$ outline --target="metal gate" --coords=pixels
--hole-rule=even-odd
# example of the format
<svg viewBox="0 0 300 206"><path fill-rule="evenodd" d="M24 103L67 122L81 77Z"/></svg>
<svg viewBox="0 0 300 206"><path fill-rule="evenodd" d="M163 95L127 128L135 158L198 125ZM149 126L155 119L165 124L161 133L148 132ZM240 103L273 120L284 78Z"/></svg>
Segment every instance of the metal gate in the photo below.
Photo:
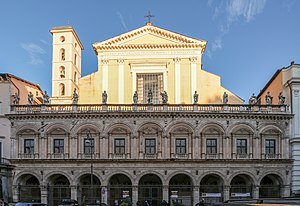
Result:
<svg viewBox="0 0 300 206"><path fill-rule="evenodd" d="M223 187L221 186L204 185L200 185L200 196L202 200L204 200L205 203L212 203L223 202Z"/></svg>
<svg viewBox="0 0 300 206"><path fill-rule="evenodd" d="M169 186L169 193L170 197L169 202L171 203L174 202L172 201L181 203L184 205L192 205L193 201L193 189L191 185L173 185ZM172 193L175 197L173 199L172 197Z"/></svg>
<svg viewBox="0 0 300 206"><path fill-rule="evenodd" d="M272 185L274 186L260 186L259 191L259 197L262 198L276 198L280 197L281 191L281 187L279 186Z"/></svg>
<svg viewBox="0 0 300 206"><path fill-rule="evenodd" d="M123 199L125 199L127 195L132 199L132 187L130 186L117 186L113 185L108 187L108 193L109 197L108 201L111 206L119 205Z"/></svg>
<svg viewBox="0 0 300 206"><path fill-rule="evenodd" d="M54 185L56 186L49 186L49 203L48 201L49 206L58 206L62 199L71 199L71 191L70 186L60 186Z"/></svg>
<svg viewBox="0 0 300 206"><path fill-rule="evenodd" d="M79 204L84 205L86 205L88 203L92 203L101 202L101 186L99 185L94 185L92 189L90 185L83 185L78 187L78 194Z"/></svg>
<svg viewBox="0 0 300 206"><path fill-rule="evenodd" d="M40 202L41 200L40 186L38 185L20 185L19 188L19 201L24 202Z"/></svg>
<svg viewBox="0 0 300 206"><path fill-rule="evenodd" d="M160 206L160 205L162 201L162 186L154 185L156 186L148 185L140 185L139 188L139 199L142 204L143 204L146 199L150 204L152 206Z"/></svg>

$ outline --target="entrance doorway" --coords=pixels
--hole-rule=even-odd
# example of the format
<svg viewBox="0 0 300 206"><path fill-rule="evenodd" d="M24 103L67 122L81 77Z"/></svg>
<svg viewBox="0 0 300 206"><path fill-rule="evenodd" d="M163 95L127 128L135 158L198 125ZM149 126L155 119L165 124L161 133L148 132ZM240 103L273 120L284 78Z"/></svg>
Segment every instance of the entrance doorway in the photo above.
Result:
<svg viewBox="0 0 300 206"><path fill-rule="evenodd" d="M261 198L279 198L281 193L281 188L282 182L281 178L277 175L273 174L268 174L270 175L267 175L262 179L260 183L259 196Z"/></svg>
<svg viewBox="0 0 300 206"><path fill-rule="evenodd" d="M49 205L52 206L58 206L62 199L70 199L71 197L71 192L69 180L64 176L62 175L54 175L50 178L49 193Z"/></svg>
<svg viewBox="0 0 300 206"><path fill-rule="evenodd" d="M170 197L169 202L178 202L184 205L192 205L193 197L193 185L190 177L184 174L178 174L171 178L170 182L169 183L169 191Z"/></svg>
<svg viewBox="0 0 300 206"><path fill-rule="evenodd" d="M253 185L252 180L248 175L244 174L242 174L235 176L232 180L230 186L230 198L235 199L243 199L252 198L252 191Z"/></svg>
<svg viewBox="0 0 300 206"><path fill-rule="evenodd" d="M41 200L40 184L38 180L35 176L31 175L25 175L21 177L22 179L21 183L20 181L19 192L19 201L24 202L40 202Z"/></svg>
<svg viewBox="0 0 300 206"><path fill-rule="evenodd" d="M210 203L223 202L223 186L224 184L222 179L220 176L213 174L209 174L211 175L207 175L201 180L200 185L200 196L204 201L206 203Z"/></svg>
<svg viewBox="0 0 300 206"><path fill-rule="evenodd" d="M109 182L108 189L109 199L108 201L111 206L119 205L123 199L130 198L132 201L132 184L130 179L126 175L120 174L116 174L111 177Z"/></svg>
<svg viewBox="0 0 300 206"><path fill-rule="evenodd" d="M149 174L145 175L140 179L138 189L138 194L139 200L142 204L143 205L146 200L150 203L151 206L158 206L161 204L162 200L162 182L160 178L157 175L153 174Z"/></svg>
<svg viewBox="0 0 300 206"><path fill-rule="evenodd" d="M89 203L93 203L100 202L101 200L101 184L98 178L94 175L93 174L93 179L91 179L91 175L89 174L85 174L87 175L83 175L80 179L78 190L78 194L79 204L85 205L85 204Z"/></svg>

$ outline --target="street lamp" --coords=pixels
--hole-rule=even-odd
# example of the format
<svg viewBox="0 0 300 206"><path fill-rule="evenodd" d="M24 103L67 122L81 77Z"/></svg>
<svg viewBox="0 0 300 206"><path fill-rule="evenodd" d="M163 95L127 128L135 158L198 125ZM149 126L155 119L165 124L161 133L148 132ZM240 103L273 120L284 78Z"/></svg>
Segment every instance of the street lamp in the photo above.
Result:
<svg viewBox="0 0 300 206"><path fill-rule="evenodd" d="M94 140L90 131L88 129L87 134L86 142L89 146L90 150L89 152L91 157L91 199L93 202L93 160L92 162L93 156Z"/></svg>

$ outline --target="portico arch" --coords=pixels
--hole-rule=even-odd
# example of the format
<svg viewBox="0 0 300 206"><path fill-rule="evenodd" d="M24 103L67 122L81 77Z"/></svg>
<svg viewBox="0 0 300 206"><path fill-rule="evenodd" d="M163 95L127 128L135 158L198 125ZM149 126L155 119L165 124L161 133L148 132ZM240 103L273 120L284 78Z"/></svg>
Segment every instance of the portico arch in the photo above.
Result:
<svg viewBox="0 0 300 206"><path fill-rule="evenodd" d="M139 179L138 192L139 201L142 203L143 203L147 200L152 206L159 206L162 201L162 181L157 175L153 174L146 174Z"/></svg>

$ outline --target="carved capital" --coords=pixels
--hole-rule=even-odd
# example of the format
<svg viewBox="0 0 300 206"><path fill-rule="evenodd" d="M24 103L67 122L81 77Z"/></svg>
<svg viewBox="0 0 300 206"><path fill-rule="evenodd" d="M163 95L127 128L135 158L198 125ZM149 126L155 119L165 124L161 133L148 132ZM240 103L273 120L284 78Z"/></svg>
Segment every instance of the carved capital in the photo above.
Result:
<svg viewBox="0 0 300 206"><path fill-rule="evenodd" d="M179 64L181 61L181 59L177 57L173 59L176 64Z"/></svg>
<svg viewBox="0 0 300 206"><path fill-rule="evenodd" d="M197 59L197 57L192 57L189 59L191 63L196 63Z"/></svg>
<svg viewBox="0 0 300 206"><path fill-rule="evenodd" d="M108 59L102 59L102 64L104 65L108 65L109 61Z"/></svg>
<svg viewBox="0 0 300 206"><path fill-rule="evenodd" d="M118 59L117 62L119 64L124 64L124 59Z"/></svg>

